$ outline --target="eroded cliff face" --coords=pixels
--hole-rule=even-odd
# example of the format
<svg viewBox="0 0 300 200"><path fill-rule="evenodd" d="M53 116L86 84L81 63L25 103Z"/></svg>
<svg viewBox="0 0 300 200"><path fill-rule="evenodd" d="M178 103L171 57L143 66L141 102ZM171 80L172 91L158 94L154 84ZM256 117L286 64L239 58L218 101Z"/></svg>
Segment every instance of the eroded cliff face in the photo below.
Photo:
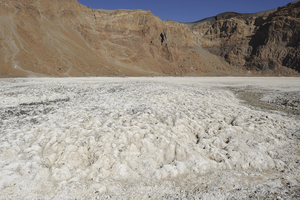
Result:
<svg viewBox="0 0 300 200"><path fill-rule="evenodd" d="M250 47L248 44L252 35L253 35L255 28L254 21L255 23L255 18L251 17L245 19L240 15L233 13L232 14L233 17L228 18L224 18L216 16L215 19L210 19L199 22L192 25L192 32L198 45L210 51L212 53L224 57L229 64L237 66L243 66L245 63L245 58L251 51Z"/></svg>
<svg viewBox="0 0 300 200"><path fill-rule="evenodd" d="M252 46L252 51L249 63L247 63L247 67L250 69L267 70L265 69L277 70L284 66L295 70L300 72L300 34L299 36L300 28L300 1L289 4L287 6L279 8L276 12L271 13L264 22L260 25L258 30L256 31L249 44Z"/></svg>
<svg viewBox="0 0 300 200"><path fill-rule="evenodd" d="M296 72L300 72L299 63L299 43L300 39L299 35L300 21L300 2L296 1L283 7L269 11L252 14L226 13L221 14L215 17L188 24L195 38L196 43L215 55L223 57L230 65L242 68L246 70L250 70L253 74L278 75L292 75Z"/></svg>
<svg viewBox="0 0 300 200"><path fill-rule="evenodd" d="M12 76L26 76L30 75L37 76L67 76L94 75L108 74L117 73L116 69L104 60L100 64L98 61L102 58L93 51L77 29L78 24L85 23L84 14L88 9L75 1L61 0L50 1L38 0L7 0L1 1L0 10L1 15L0 26L0 43L1 41L0 53L1 77ZM109 70L104 66L109 65Z"/></svg>
<svg viewBox="0 0 300 200"><path fill-rule="evenodd" d="M0 0L0 77L33 76L150 76L155 75L188 76L211 75L243 75L247 72L265 74L269 73L287 75L295 74L289 68L299 71L299 46L298 42L299 22L299 1L280 9L256 14L247 14L227 13L194 23L186 24L169 21L162 21L149 11L137 10L121 10L111 11L99 9L93 9L83 6L75 0L55 0L51 1L41 0Z"/></svg>
<svg viewBox="0 0 300 200"><path fill-rule="evenodd" d="M93 76L106 75L129 76L152 75L201 75L212 72L221 71L226 71L229 66L216 56L207 52L203 56L197 47L190 29L186 25L169 21L163 22L149 11L137 10L119 10L115 11L93 10L80 4L75 0L57 0L53 1L39 0L1 0L0 5L1 18L0 23L0 59L0 77L21 76Z"/></svg>

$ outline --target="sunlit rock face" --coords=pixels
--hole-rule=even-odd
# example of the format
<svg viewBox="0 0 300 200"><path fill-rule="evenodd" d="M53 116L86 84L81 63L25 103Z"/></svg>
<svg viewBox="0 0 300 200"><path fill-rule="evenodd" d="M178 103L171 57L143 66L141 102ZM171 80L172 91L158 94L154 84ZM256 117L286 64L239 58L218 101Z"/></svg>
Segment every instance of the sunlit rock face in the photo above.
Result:
<svg viewBox="0 0 300 200"><path fill-rule="evenodd" d="M188 24L195 38L196 43L216 55L222 56L231 65L241 67L258 73L267 74L293 74L294 70L299 72L300 70L298 62L299 58L299 35L300 23L299 18L300 2L298 1L280 8L253 14L223 13L214 17L205 19L198 22Z"/></svg>
<svg viewBox="0 0 300 200"><path fill-rule="evenodd" d="M294 75L299 69L299 39L298 35L299 29L299 2L292 3L284 7L269 11L253 14L225 13L193 23L179 23L171 21L162 21L149 11L139 10L117 10L111 11L100 9L93 9L83 6L75 0L49 1L44 0L34 1L9 0L0 2L0 29L0 59L0 77L35 76L160 76L164 75L173 76L226 75L264 74L280 75Z"/></svg>
<svg viewBox="0 0 300 200"><path fill-rule="evenodd" d="M216 70L226 70L227 64L208 52L203 53L199 52L190 30L186 25L169 21L163 22L149 11L137 10L119 10L115 11L93 10L82 5L75 1L43 1L1 1L1 19L0 23L1 31L0 37L1 45L1 77L14 76L79 76L108 75L128 76L151 75L199 75Z"/></svg>

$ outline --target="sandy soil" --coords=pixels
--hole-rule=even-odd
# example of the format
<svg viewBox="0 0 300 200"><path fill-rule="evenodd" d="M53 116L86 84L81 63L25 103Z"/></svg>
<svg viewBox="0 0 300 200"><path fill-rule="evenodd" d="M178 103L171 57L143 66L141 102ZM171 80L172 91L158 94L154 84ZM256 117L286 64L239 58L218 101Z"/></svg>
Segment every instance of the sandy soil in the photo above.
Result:
<svg viewBox="0 0 300 200"><path fill-rule="evenodd" d="M0 79L0 199L300 199L300 159L299 78L247 78L229 77L175 78L167 77L145 78L48 78Z"/></svg>

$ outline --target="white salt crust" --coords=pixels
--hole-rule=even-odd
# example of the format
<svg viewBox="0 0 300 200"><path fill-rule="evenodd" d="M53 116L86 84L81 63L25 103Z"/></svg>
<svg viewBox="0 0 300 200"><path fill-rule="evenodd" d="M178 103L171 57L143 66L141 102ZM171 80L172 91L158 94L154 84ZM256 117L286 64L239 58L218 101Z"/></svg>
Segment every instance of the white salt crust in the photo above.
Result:
<svg viewBox="0 0 300 200"><path fill-rule="evenodd" d="M279 150L285 148L292 142L286 135L299 129L299 120L280 113L261 111L245 106L229 90L213 88L216 84L198 83L177 84L170 82L160 82L149 79L106 81L95 79L2 79L0 87L0 199L44 199L125 198L142 199L169 198L163 195L182 190L173 186L189 182L188 177L197 177L197 180L207 180L208 174L227 171L237 176L230 180L236 184L242 180L241 171L252 172L260 175L270 171L283 171L288 164L281 156L290 152ZM211 194L217 199L227 195L220 190L202 197L208 199L212 198ZM299 184L296 176L294 184Z"/></svg>

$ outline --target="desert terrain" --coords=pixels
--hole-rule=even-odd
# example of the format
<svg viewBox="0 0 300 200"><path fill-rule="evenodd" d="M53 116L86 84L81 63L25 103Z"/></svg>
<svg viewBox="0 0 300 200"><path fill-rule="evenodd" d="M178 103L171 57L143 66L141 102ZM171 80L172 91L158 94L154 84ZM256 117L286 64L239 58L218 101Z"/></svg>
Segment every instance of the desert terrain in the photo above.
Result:
<svg viewBox="0 0 300 200"><path fill-rule="evenodd" d="M180 78L171 77L109 78L91 77L89 78L34 78L0 79L0 199L228 199L300 199L300 123L299 112L300 78L271 77L267 78L216 77Z"/></svg>
<svg viewBox="0 0 300 200"><path fill-rule="evenodd" d="M168 20L163 21L148 10L115 10L93 9L82 5L75 0L8 0L0 0L0 77L62 77L107 76L263 76L299 76L300 68L300 22L299 18L300 4L299 0L278 8L263 12L246 14L230 12L224 13L204 19L194 19L199 21L187 23L181 23Z"/></svg>
<svg viewBox="0 0 300 200"><path fill-rule="evenodd" d="M300 70L300 1L295 1L285 6L262 12L245 14L230 12L188 23L163 21L148 10L114 10L94 9L82 5L75 0L0 0L0 200L15 199L205 199L300 199L300 80L299 76Z"/></svg>

